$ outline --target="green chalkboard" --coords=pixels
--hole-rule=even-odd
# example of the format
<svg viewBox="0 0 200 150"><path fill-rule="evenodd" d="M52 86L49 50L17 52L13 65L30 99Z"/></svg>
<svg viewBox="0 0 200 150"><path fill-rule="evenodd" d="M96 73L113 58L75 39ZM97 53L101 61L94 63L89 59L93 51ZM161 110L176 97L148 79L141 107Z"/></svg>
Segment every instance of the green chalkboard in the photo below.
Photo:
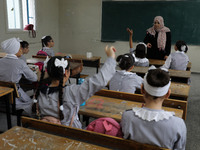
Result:
<svg viewBox="0 0 200 150"><path fill-rule="evenodd" d="M133 38L134 42L143 41L146 33L146 30L152 26L154 17L159 15L163 16L166 27L170 28L172 37L172 43L174 43L178 40L184 40L189 44L193 44L200 45L200 1L102 1L102 19L101 40L106 42L107 41L111 42L114 41L128 41L128 34L126 31L126 27L132 28L134 32Z"/></svg>

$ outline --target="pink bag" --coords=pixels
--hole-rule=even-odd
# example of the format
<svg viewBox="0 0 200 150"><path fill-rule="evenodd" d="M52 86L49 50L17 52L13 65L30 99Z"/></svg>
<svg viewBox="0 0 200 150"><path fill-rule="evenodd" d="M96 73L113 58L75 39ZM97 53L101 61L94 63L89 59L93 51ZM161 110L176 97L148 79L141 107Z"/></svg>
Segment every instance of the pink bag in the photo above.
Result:
<svg viewBox="0 0 200 150"><path fill-rule="evenodd" d="M40 71L42 70L44 63L42 62L38 62L33 65L37 65L38 66Z"/></svg>
<svg viewBox="0 0 200 150"><path fill-rule="evenodd" d="M44 56L48 56L48 54L42 50L39 50L36 55Z"/></svg>
<svg viewBox="0 0 200 150"><path fill-rule="evenodd" d="M122 138L122 134L123 136L120 125L118 122L111 118L100 118L98 119L93 121L87 126L87 130L96 132L105 134L113 136L120 137Z"/></svg>

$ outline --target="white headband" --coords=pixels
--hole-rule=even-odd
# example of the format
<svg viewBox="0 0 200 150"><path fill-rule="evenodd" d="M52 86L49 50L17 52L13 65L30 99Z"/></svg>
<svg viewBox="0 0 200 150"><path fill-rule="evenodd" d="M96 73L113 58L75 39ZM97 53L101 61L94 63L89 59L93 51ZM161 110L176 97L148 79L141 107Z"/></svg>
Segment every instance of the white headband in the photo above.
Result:
<svg viewBox="0 0 200 150"><path fill-rule="evenodd" d="M171 84L171 81L169 81L169 83L163 87L154 87L148 84L147 79L146 78L148 73L146 73L144 77L144 88L146 92L153 96L161 97L162 96L166 95L168 91Z"/></svg>
<svg viewBox="0 0 200 150"><path fill-rule="evenodd" d="M46 38L46 36L43 36L42 39Z"/></svg>
<svg viewBox="0 0 200 150"><path fill-rule="evenodd" d="M60 60L56 58L55 61L55 66L58 67L62 67L63 69L63 75L65 72L65 68L67 67L68 63L68 61L63 58Z"/></svg>

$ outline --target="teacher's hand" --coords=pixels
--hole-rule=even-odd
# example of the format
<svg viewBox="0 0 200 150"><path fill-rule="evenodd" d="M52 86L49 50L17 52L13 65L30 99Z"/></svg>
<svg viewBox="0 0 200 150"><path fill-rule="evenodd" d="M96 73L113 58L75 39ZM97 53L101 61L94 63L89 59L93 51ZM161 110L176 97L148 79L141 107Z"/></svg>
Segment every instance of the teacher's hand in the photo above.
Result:
<svg viewBox="0 0 200 150"><path fill-rule="evenodd" d="M151 43L147 43L147 47L150 48L152 47Z"/></svg>

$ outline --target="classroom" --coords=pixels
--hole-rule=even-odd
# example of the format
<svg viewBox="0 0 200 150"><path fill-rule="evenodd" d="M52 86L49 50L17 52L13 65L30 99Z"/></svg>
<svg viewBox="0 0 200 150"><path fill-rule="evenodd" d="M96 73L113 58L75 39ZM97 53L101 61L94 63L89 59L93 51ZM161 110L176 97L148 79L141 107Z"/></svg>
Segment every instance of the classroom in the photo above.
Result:
<svg viewBox="0 0 200 150"><path fill-rule="evenodd" d="M26 56L26 58L30 58L34 55L36 55L37 51L41 49L41 39L44 35L48 35L52 36L55 43L54 48L55 53L61 53L86 55L87 52L91 52L93 56L101 56L101 65L105 62L106 58L104 51L105 46L107 45L111 46L112 44L117 50L116 55L123 54L129 52L128 37L127 33L127 41L102 41L102 2L114 2L120 0L35 0L35 21L36 23L34 28L36 32L36 37L34 38L29 35L29 31L25 31L21 29L12 31L8 29L8 22L6 4L6 0L0 0L0 18L1 22L0 29L0 42L13 37L18 37L29 42L29 47L30 51ZM199 100L200 94L199 90L200 80L200 69L199 65L200 47L200 40L196 44L192 44L188 43L189 50L188 50L187 54L189 58L192 65L191 70L191 80L190 91L188 99L187 113L187 117L185 121L187 128L187 139L186 150L191 150L200 149L200 145L198 141L200 140L200 122L199 117L200 113L199 108L200 104ZM191 25L189 24L195 24L195 18L192 22L188 22L188 24L184 24L188 29ZM93 74L97 71L93 68L88 68L90 69L89 74ZM152 24L152 22L145 22L149 28ZM174 43L172 43L171 48L171 52L175 51L174 50ZM83 69L83 73L87 74L87 70ZM134 48L137 42L133 41ZM194 3L199 3L199 1L191 1ZM196 14L197 17L200 12L200 9ZM135 0L123 0L130 2ZM0 117L0 121L6 121L1 119L1 114ZM3 132L1 128L0 125L0 131ZM126 32L126 27L123 31ZM143 0L136 0L141 1L146 2ZM167 3L171 1L166 0ZM153 18L149 19L153 21ZM176 24L179 21L175 21ZM160 0L154 0L157 1L162 1ZM181 38L184 40L184 37ZM170 12L170 14L174 12ZM167 24L167 20L165 23ZM195 34L195 32L191 34ZM2 52L1 48L0 52ZM145 37L145 30L144 35Z"/></svg>

